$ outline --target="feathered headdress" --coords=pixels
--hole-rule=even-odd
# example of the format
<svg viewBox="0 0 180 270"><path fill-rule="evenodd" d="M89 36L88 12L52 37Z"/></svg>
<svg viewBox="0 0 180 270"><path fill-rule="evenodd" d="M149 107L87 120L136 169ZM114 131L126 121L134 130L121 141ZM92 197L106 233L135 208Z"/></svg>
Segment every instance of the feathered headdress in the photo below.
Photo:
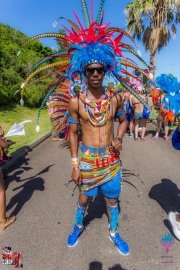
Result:
<svg viewBox="0 0 180 270"><path fill-rule="evenodd" d="M66 19L70 24L72 29L68 29L64 26L67 34L51 33L38 35L32 38L23 45L26 45L33 40L40 38L51 37L55 37L58 41L59 44L66 44L69 48L64 51L60 51L48 56L41 60L34 66L29 75L21 87L22 96L24 89L32 78L41 71L51 69L56 69L52 72L58 74L61 72L62 75L59 77L50 85L49 90L42 103L41 108L42 108L48 98L57 88L61 88L61 84L66 80L70 80L74 81L79 74L82 81L85 80L83 73L85 66L94 63L99 63L103 65L107 71L106 74L110 75L117 79L120 83L134 95L147 107L149 106L144 101L133 89L128 83L128 80L123 75L135 78L133 74L128 71L126 67L129 67L138 71L139 71L149 79L151 79L148 74L137 66L135 62L124 56L124 52L129 52L136 56L141 61L147 70L148 67L144 61L134 49L129 45L122 42L123 36L126 36L136 45L134 41L128 33L119 28L109 27L109 24L104 25L102 24L104 16L103 7L105 0L101 0L99 9L96 20L94 20L93 12L91 12L91 20L87 8L85 0L81 0L85 21L86 27L83 26L75 12L73 12L78 22L79 26L70 20L63 17L61 17L52 25L56 27L58 20ZM51 64L45 64L53 58L55 62ZM91 10L93 10L93 0L91 0ZM23 100L21 96L21 102L23 105ZM47 76L50 76L50 72Z"/></svg>
<svg viewBox="0 0 180 270"><path fill-rule="evenodd" d="M172 96L176 94L178 91L179 93L180 88L180 84L178 82L177 78L169 74L162 74L156 78L156 82L163 91L172 95Z"/></svg>
<svg viewBox="0 0 180 270"><path fill-rule="evenodd" d="M166 94L164 98L162 103L162 107L167 111L170 111L177 115L180 113L180 95L179 90L180 92L180 85L178 82L177 78L170 74L162 74L156 78L156 82L163 91L167 93Z"/></svg>

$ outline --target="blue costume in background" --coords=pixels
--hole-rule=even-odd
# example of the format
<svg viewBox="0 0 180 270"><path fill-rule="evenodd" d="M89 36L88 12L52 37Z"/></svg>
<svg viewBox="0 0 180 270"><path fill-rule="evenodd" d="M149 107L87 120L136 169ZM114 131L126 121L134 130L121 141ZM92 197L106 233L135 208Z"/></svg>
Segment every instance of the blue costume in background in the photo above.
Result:
<svg viewBox="0 0 180 270"><path fill-rule="evenodd" d="M180 85L176 77L174 77L170 74L162 74L156 78L156 82L157 84L166 94L163 99L162 102L162 106L164 110L172 111L174 115L176 115L177 116L180 112L180 94L179 89L180 91Z"/></svg>
<svg viewBox="0 0 180 270"><path fill-rule="evenodd" d="M173 147L177 150L180 150L180 132L178 131L178 127L173 134L172 139L172 143Z"/></svg>

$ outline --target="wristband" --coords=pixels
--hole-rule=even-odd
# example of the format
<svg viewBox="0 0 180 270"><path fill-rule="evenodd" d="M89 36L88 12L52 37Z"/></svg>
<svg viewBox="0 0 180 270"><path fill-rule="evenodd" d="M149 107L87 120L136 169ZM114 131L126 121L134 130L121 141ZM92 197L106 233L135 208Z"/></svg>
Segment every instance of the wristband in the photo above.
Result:
<svg viewBox="0 0 180 270"><path fill-rule="evenodd" d="M120 141L121 144L122 142L122 138L117 137L114 139Z"/></svg>
<svg viewBox="0 0 180 270"><path fill-rule="evenodd" d="M73 167L73 169L78 170L80 168L78 167Z"/></svg>
<svg viewBox="0 0 180 270"><path fill-rule="evenodd" d="M75 168L73 167L78 167L79 166L79 162L78 158L72 158L72 167Z"/></svg>
<svg viewBox="0 0 180 270"><path fill-rule="evenodd" d="M77 161L78 161L78 158L76 156L75 158L71 158L72 162Z"/></svg>

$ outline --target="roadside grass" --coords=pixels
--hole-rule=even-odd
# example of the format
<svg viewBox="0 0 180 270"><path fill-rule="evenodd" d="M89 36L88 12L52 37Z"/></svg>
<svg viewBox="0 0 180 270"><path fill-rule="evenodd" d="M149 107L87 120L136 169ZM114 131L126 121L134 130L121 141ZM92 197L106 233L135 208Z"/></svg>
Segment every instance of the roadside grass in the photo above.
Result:
<svg viewBox="0 0 180 270"><path fill-rule="evenodd" d="M47 109L45 108L41 111L40 122L40 132L36 132L35 128L36 128L37 124L36 121L38 109L36 108L31 108L23 107L17 104L10 104L7 106L1 106L0 111L0 125L4 131L5 136L14 123L20 123L26 120L32 120L32 123L26 123L24 126L25 131L25 135L21 136L13 136L7 137L7 140L12 140L13 144L6 151L7 154L10 155L19 149L29 144L43 135L51 131L51 125L48 114Z"/></svg>

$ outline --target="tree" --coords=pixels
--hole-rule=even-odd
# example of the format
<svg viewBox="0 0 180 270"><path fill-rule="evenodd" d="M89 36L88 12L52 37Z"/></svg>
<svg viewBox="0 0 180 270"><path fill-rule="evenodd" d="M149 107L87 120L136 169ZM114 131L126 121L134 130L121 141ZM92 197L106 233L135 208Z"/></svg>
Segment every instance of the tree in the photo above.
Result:
<svg viewBox="0 0 180 270"><path fill-rule="evenodd" d="M68 45L67 45L63 43L58 41L58 40L57 38L58 50L59 51L64 51L68 49L69 48ZM59 34L66 35L66 31L64 29L60 29L59 32Z"/></svg>
<svg viewBox="0 0 180 270"><path fill-rule="evenodd" d="M15 96L14 94L20 87L27 77L33 66L42 58L55 52L51 48L44 46L38 41L32 41L29 45L22 48L22 46L29 38L24 34L14 28L12 28L8 25L0 24L0 75L0 105L5 105L11 102L19 102L20 98L20 91ZM41 103L44 96L45 91L52 80L51 78L46 78L43 80L36 84L30 84L27 90L24 94L25 104L29 106L34 106L38 107ZM45 71L37 75L32 79L37 79L41 75L46 75ZM22 50L21 56L17 57L17 52ZM51 58L50 61L54 61ZM30 81L33 82L33 80Z"/></svg>
<svg viewBox="0 0 180 270"><path fill-rule="evenodd" d="M165 46L167 46L171 37L171 31L174 38L176 35L176 24L180 22L180 0L134 0L126 6L125 11L127 15L127 26L128 30L133 36L135 38L142 40L146 50L150 52L150 72L155 76L156 64L156 57L157 51L159 51Z"/></svg>

